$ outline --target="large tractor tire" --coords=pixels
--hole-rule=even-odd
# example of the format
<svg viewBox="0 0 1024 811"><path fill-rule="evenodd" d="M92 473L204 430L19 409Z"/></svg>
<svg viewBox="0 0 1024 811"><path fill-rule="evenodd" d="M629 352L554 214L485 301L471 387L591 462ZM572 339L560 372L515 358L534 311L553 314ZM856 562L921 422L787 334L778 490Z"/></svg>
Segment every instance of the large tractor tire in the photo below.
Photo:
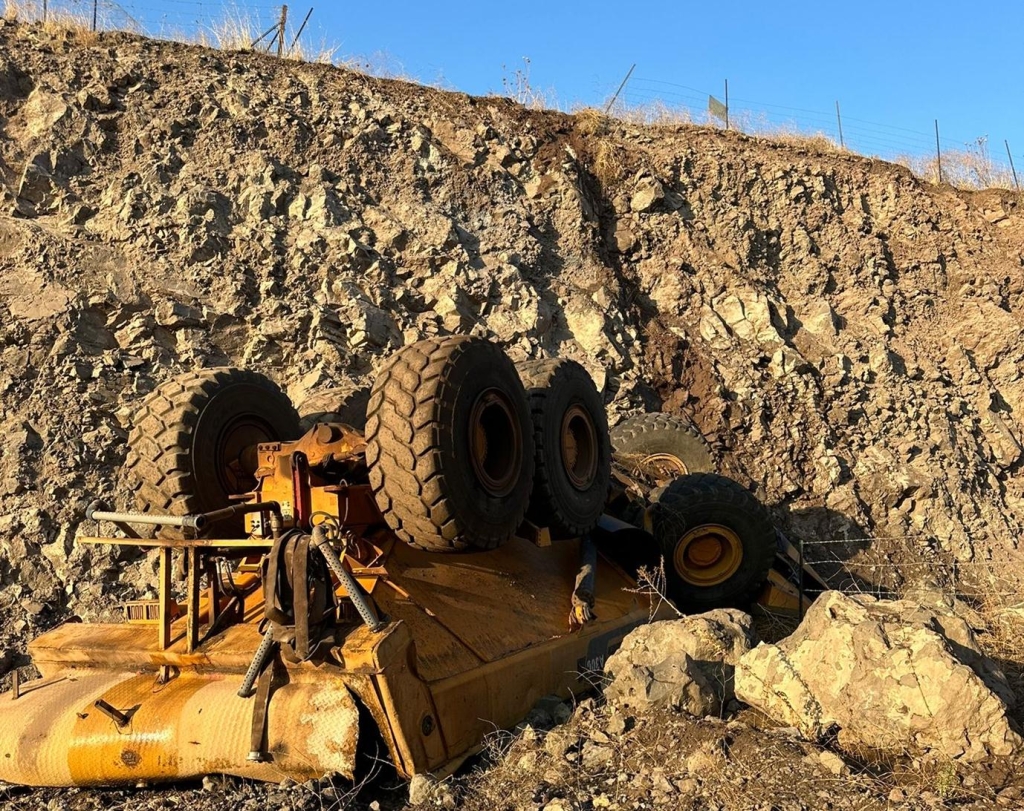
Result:
<svg viewBox="0 0 1024 811"><path fill-rule="evenodd" d="M295 440L299 435L299 417L288 398L277 385L261 374L230 368L213 368L185 374L163 383L146 397L132 422L126 465L139 509L145 512L178 515L207 512L230 505L229 496L250 491L257 483L240 458L246 449L262 442ZM241 537L244 522L240 519L213 524L207 532L218 537ZM161 529L163 537L180 537L180 530Z"/></svg>
<svg viewBox="0 0 1024 811"><path fill-rule="evenodd" d="M754 496L735 481L716 474L697 474L678 477L666 487L652 506L652 530L665 562L668 597L680 608L695 611L703 611L721 607L746 607L764 585L777 550L776 532L768 511Z"/></svg>
<svg viewBox="0 0 1024 811"><path fill-rule="evenodd" d="M498 346L484 339L461 336L424 340L398 350L383 367L373 387L367 409L366 452L370 481L379 509L399 539L415 547L433 551L450 551L470 547L493 549L508 540L519 527L527 509L534 473L533 429L526 394L513 364Z"/></svg>
<svg viewBox="0 0 1024 811"><path fill-rule="evenodd" d="M611 455L606 414L602 398L589 374L579 363L566 359L545 359L520 363L516 366L529 398L533 423L536 467L533 490L527 515L535 525L549 527L555 537L577 537L592 530L605 509L611 478Z"/></svg>
<svg viewBox="0 0 1024 811"><path fill-rule="evenodd" d="M328 388L313 393L298 406L300 417L300 428L303 434L318 423L342 423L360 430L364 429L366 418L366 408L370 393L368 388L351 385Z"/></svg>
<svg viewBox="0 0 1024 811"><path fill-rule="evenodd" d="M687 420L662 413L645 413L628 418L611 428L611 443L616 461L637 472L663 482L680 475L714 471L714 464L709 446L697 427Z"/></svg>

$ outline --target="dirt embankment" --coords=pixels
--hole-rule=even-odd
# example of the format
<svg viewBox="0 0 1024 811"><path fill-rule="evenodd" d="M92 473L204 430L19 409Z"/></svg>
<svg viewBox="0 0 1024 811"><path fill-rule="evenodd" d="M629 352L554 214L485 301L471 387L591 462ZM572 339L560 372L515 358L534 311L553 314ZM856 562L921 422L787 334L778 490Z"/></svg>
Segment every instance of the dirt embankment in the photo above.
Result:
<svg viewBox="0 0 1024 811"><path fill-rule="evenodd" d="M70 612L96 617L152 577L151 564L74 544L84 506L97 494L119 503L127 498L120 472L131 415L139 400L161 380L195 366L230 364L257 369L280 381L298 404L330 387L358 393L386 353L421 336L475 331L499 339L516 359L564 354L588 365L614 413L659 409L689 415L712 438L723 470L755 487L790 534L812 541L872 537L887 556L901 560L954 558L979 574L1013 572L1021 523L1024 410L1024 212L1010 192L965 193L928 184L889 164L693 127L647 128L523 109L501 98L473 98L336 70L113 34L87 38L0 23L0 618L0 678L21 662L26 638Z"/></svg>
<svg viewBox="0 0 1024 811"><path fill-rule="evenodd" d="M1022 339L1022 209L1011 193L965 193L924 183L895 166L694 127L643 128L523 109L501 98L473 98L338 70L112 34L88 40L8 23L0 27L0 358L0 603L18 637L56 610L94 610L101 592L139 579L108 554L74 546L82 508L95 494L123 498L119 472L131 410L158 381L195 365L234 364L258 369L281 381L298 404L325 387L361 388L388 351L426 334L477 331L499 339L515 358L553 354L575 357L591 368L614 413L645 408L687 413L715 441L724 471L756 486L787 530L811 540L880 536L893 555L951 555L962 561L1012 562L1020 529L1024 343Z"/></svg>

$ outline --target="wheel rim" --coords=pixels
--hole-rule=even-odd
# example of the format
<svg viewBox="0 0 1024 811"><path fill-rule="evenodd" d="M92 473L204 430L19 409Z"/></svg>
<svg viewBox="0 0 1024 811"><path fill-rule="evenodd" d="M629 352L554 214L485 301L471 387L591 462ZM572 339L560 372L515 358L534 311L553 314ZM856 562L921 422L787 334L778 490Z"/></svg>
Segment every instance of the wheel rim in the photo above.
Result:
<svg viewBox="0 0 1024 811"><path fill-rule="evenodd" d="M225 494L238 494L251 491L256 484L256 478L242 465L242 456L245 451L261 443L275 440L271 426L262 420L251 416L241 416L228 423L221 432L215 452L214 466Z"/></svg>
<svg viewBox="0 0 1024 811"><path fill-rule="evenodd" d="M585 490L593 484L598 470L598 447L597 430L589 413L579 405L573 405L564 413L561 429L561 446L563 466L571 484L578 490Z"/></svg>
<svg viewBox="0 0 1024 811"><path fill-rule="evenodd" d="M638 464L637 468L658 482L664 482L689 473L689 469L680 457L673 454L663 452L648 455L642 458Z"/></svg>
<svg viewBox="0 0 1024 811"><path fill-rule="evenodd" d="M511 401L503 391L493 388L484 391L477 398L472 409L469 423L470 455L474 471L478 479L489 494L498 497L507 495L515 488L521 468L521 431Z"/></svg>
<svg viewBox="0 0 1024 811"><path fill-rule="evenodd" d="M692 585L704 587L719 585L734 575L742 562L743 556L742 544L738 535L727 527L717 524L706 524L697 527L684 534L677 542L673 556L673 562L676 573L686 582Z"/></svg>

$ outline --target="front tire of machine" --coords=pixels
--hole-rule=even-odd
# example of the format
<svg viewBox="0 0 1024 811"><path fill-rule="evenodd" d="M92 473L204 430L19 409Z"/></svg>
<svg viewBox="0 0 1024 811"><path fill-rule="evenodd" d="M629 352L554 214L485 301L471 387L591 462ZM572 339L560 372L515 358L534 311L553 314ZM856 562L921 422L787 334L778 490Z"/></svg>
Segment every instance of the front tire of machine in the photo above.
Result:
<svg viewBox="0 0 1024 811"><path fill-rule="evenodd" d="M576 361L555 358L522 362L516 366L528 394L534 427L536 468L534 486L527 515L535 525L549 527L555 538L578 537L593 529L605 509L611 480L611 457L606 414L601 396L588 372Z"/></svg>
<svg viewBox="0 0 1024 811"><path fill-rule="evenodd" d="M144 512L179 515L209 512L230 505L229 496L250 491L257 482L237 463L243 449L262 442L289 441L299 437L299 417L288 398L275 383L259 373L227 367L205 369L176 377L158 386L143 401L134 418L129 437L126 464L137 507ZM242 518L213 524L206 534L216 537L240 537L243 532ZM161 537L182 538L180 529L162 528Z"/></svg>
<svg viewBox="0 0 1024 811"><path fill-rule="evenodd" d="M715 469L709 445L697 427L687 419L656 412L636 415L623 420L611 429L611 442L615 459L630 469L658 480L667 480L677 475L711 472Z"/></svg>
<svg viewBox="0 0 1024 811"><path fill-rule="evenodd" d="M472 546L488 550L506 542L519 527L527 509L534 473L533 429L526 395L514 365L497 345L480 338L462 336L424 340L397 351L383 367L373 387L367 409L366 456L371 484L378 507L397 538L415 547L432 551L450 551Z"/></svg>

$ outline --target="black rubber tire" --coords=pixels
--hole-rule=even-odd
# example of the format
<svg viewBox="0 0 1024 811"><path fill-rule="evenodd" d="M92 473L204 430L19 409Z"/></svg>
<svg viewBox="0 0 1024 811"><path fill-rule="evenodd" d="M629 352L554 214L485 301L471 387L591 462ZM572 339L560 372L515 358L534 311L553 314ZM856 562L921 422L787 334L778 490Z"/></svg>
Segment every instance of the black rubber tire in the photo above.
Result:
<svg viewBox="0 0 1024 811"><path fill-rule="evenodd" d="M731 479L715 474L702 473L681 476L665 487L652 507L652 531L663 555L669 597L679 608L691 611L704 611L722 607L745 608L758 594L765 583L777 550L776 531L767 509L747 490ZM677 542L687 531L705 524L719 524L733 531L740 539L742 557L739 567L733 575L718 585L702 587L686 582L675 569L673 559Z"/></svg>
<svg viewBox="0 0 1024 811"><path fill-rule="evenodd" d="M572 360L555 358L522 362L516 366L529 398L534 430L535 460L534 484L527 516L536 525L549 527L553 536L560 538L577 537L592 530L605 509L611 481L611 451L604 402L592 379L583 366ZM586 485L574 483L564 456L562 444L563 420L573 407L583 411L574 420L588 419L592 430L581 436L588 450L586 459L582 454L576 458L587 467Z"/></svg>
<svg viewBox="0 0 1024 811"><path fill-rule="evenodd" d="M276 384L261 374L226 367L205 369L179 376L160 385L144 399L132 423L126 465L138 508L145 512L179 515L217 510L230 504L228 496L251 489L257 482L229 469L226 444L244 437L262 441L290 441L300 436L298 415L287 397ZM212 524L206 534L214 537L242 537L244 522L240 519ZM159 534L164 537L181 537L180 531L164 527Z"/></svg>
<svg viewBox="0 0 1024 811"><path fill-rule="evenodd" d="M424 340L398 350L386 363L374 383L367 409L366 433L369 476L376 502L387 523L399 539L415 547L432 551L452 551L471 546L485 550L497 547L512 537L522 522L529 502L534 470L533 429L526 394L513 364L497 345L480 338L459 336ZM507 403L508 441L500 445L502 453L492 457L507 470L499 495L486 484L475 467L470 428L474 409L490 391ZM493 463L485 452L479 465ZM489 438L501 441L507 433L498 433Z"/></svg>
<svg viewBox="0 0 1024 811"><path fill-rule="evenodd" d="M351 385L323 389L315 392L305 399L298 409L300 416L300 428L303 434L318 423L325 422L343 423L359 430L364 429L366 418L366 408L370 393L368 388Z"/></svg>
<svg viewBox="0 0 1024 811"><path fill-rule="evenodd" d="M611 429L611 443L616 460L628 466L636 465L642 458L655 454L669 454L676 457L685 468L685 472L690 474L715 471L715 467L709 445L697 427L686 419L662 413L646 413L630 417L619 423Z"/></svg>

